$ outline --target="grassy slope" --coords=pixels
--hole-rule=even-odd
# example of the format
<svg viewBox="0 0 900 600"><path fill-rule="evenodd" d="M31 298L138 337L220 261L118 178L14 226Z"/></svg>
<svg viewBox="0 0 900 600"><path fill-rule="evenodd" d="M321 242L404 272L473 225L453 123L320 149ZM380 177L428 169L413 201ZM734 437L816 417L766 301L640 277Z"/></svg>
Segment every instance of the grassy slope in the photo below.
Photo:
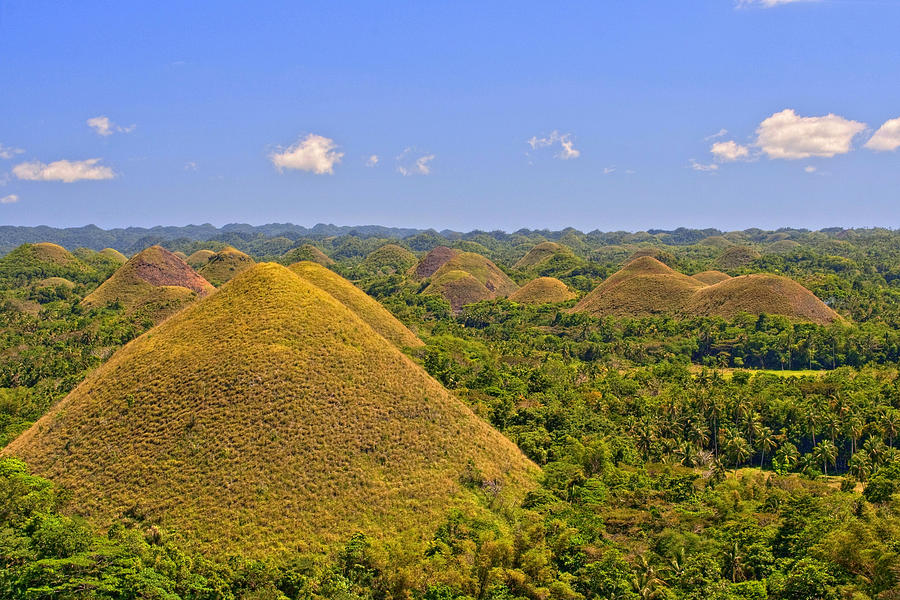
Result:
<svg viewBox="0 0 900 600"><path fill-rule="evenodd" d="M708 270L692 275L693 278L707 285L713 285L730 278L730 276L720 271L714 270Z"/></svg>
<svg viewBox="0 0 900 600"><path fill-rule="evenodd" d="M800 320L823 324L832 322L840 318L836 313L802 285L786 277L764 274L752 274L728 279L698 291L685 306L684 314L702 316L719 316L725 318L732 318L740 312L746 312L752 314L777 314Z"/></svg>
<svg viewBox="0 0 900 600"><path fill-rule="evenodd" d="M215 253L214 251L207 249L202 249L196 251L189 256L186 261L193 269L198 269L204 266Z"/></svg>
<svg viewBox="0 0 900 600"><path fill-rule="evenodd" d="M437 246L427 253L410 272L415 277L419 279L424 279L432 276L451 259L461 253L461 251L444 246Z"/></svg>
<svg viewBox="0 0 900 600"><path fill-rule="evenodd" d="M462 270L442 270L433 276L428 286L423 290L422 294L434 294L443 296L450 304L453 311L459 311L464 305L493 298L494 294L472 275Z"/></svg>
<svg viewBox="0 0 900 600"><path fill-rule="evenodd" d="M237 274L253 266L255 262L250 256L232 247L227 247L211 256L206 263L199 269L198 273L213 285L218 287L231 279Z"/></svg>
<svg viewBox="0 0 900 600"><path fill-rule="evenodd" d="M289 269L304 279L328 293L352 311L382 336L399 347L418 347L424 345L418 337L398 320L376 300L339 275L316 263L309 261L303 261L291 265Z"/></svg>
<svg viewBox="0 0 900 600"><path fill-rule="evenodd" d="M65 485L88 518L101 526L128 509L145 515L146 522L179 529L212 553L239 551L249 556L333 546L358 530L375 537L398 536L410 543L431 535L436 519L452 506L466 505L458 480L468 459L489 479L501 479L511 496L530 488L536 468L509 442L337 300L283 267L266 262L240 274L217 293L199 301L126 346L3 452L26 459L36 473Z"/></svg>
<svg viewBox="0 0 900 600"><path fill-rule="evenodd" d="M44 279L50 277L63 277L68 279L77 280L91 271L90 267L79 260L71 253L63 247L50 243L38 243L36 244L24 244L14 249L0 260L0 278L12 278L23 277L27 279Z"/></svg>
<svg viewBox="0 0 900 600"><path fill-rule="evenodd" d="M509 299L516 302L523 303L552 303L563 302L575 298L575 294L560 280L550 277L540 277L529 282L517 291L510 295Z"/></svg>
<svg viewBox="0 0 900 600"><path fill-rule="evenodd" d="M678 311L697 289L704 287L702 283L692 278L677 272L654 258L648 256L644 256L631 261L622 269L609 277L587 295L573 308L573 312L587 312L594 315L641 316L657 314L670 314Z"/></svg>
<svg viewBox="0 0 900 600"><path fill-rule="evenodd" d="M517 285L501 270L491 261L482 255L469 252L461 252L452 257L437 270L432 277L436 279L445 273L456 270L463 271L470 274L496 296L506 297L518 289Z"/></svg>
<svg viewBox="0 0 900 600"><path fill-rule="evenodd" d="M309 261L317 263L324 266L329 266L335 264L335 261L322 252L319 248L310 244L305 244L302 246L289 251L279 260L284 264L291 264L302 261Z"/></svg>
<svg viewBox="0 0 900 600"><path fill-rule="evenodd" d="M540 264L558 254L572 254L571 250L557 243L548 241L538 244L534 247L514 265L513 269L526 269Z"/></svg>
<svg viewBox="0 0 900 600"><path fill-rule="evenodd" d="M377 249L368 255L361 265L364 270L371 273L382 274L402 273L406 272L418 262L416 256L410 251L402 247L395 244L387 244Z"/></svg>

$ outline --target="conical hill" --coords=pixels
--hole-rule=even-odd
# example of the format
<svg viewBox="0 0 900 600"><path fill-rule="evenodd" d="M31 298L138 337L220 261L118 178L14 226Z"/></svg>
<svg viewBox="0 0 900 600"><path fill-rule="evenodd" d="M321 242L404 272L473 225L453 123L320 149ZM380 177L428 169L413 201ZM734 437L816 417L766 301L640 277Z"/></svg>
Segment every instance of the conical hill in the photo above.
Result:
<svg viewBox="0 0 900 600"><path fill-rule="evenodd" d="M417 279L424 279L430 277L452 258L458 255L462 251L443 246L437 246L427 253L419 262L411 272Z"/></svg>
<svg viewBox="0 0 900 600"><path fill-rule="evenodd" d="M730 276L718 270L708 270L692 275L693 278L707 285L712 285L731 278Z"/></svg>
<svg viewBox="0 0 900 600"><path fill-rule="evenodd" d="M568 256L574 255L569 248L555 242L548 241L540 243L535 246L518 261L514 265L513 269L527 269L541 264L560 254Z"/></svg>
<svg viewBox="0 0 900 600"><path fill-rule="evenodd" d="M234 248L229 246L209 257L208 261L198 270L198 274L215 286L219 286L228 281L237 274L253 266L255 262L250 256Z"/></svg>
<svg viewBox="0 0 900 600"><path fill-rule="evenodd" d="M572 310L576 312L585 312L599 316L607 315L637 317L659 314L673 314L679 311L696 290L706 285L699 281L676 271L651 256L643 256L633 260L620 270L609 277L578 302Z"/></svg>
<svg viewBox="0 0 900 600"><path fill-rule="evenodd" d="M535 469L514 444L476 416L429 375L332 296L282 266L263 262L240 274L214 294L195 303L127 345L2 452L26 460L34 473L62 484L72 493L73 504L92 522L103 527L122 513L139 514L145 523L181 531L189 541L214 554L239 553L251 557L335 547L359 531L371 537L419 542L431 536L436 522L451 508L471 504L460 478L465 473L480 472L482 479L496 481L514 498L530 488Z"/></svg>
<svg viewBox="0 0 900 600"><path fill-rule="evenodd" d="M207 249L201 249L196 251L186 258L185 260L193 269L200 269L215 255L214 251Z"/></svg>
<svg viewBox="0 0 900 600"><path fill-rule="evenodd" d="M84 278L92 269L63 247L52 243L40 243L30 244L26 243L19 246L0 259L0 279L26 281L51 277L62 277L76 281Z"/></svg>
<svg viewBox="0 0 900 600"><path fill-rule="evenodd" d="M383 275L397 273L405 273L418 262L416 256L409 250L401 246L394 244L387 244L377 249L368 255L361 265L361 268L367 273Z"/></svg>
<svg viewBox="0 0 900 600"><path fill-rule="evenodd" d="M477 279L466 271L458 270L444 270L432 277L428 286L423 290L423 294L441 295L450 305L454 312L460 311L464 305L494 298L494 294Z"/></svg>
<svg viewBox="0 0 900 600"><path fill-rule="evenodd" d="M289 269L304 279L328 293L351 310L378 333L399 347L418 347L425 344L376 300L358 288L354 284L318 263L307 261L292 264Z"/></svg>
<svg viewBox="0 0 900 600"><path fill-rule="evenodd" d="M317 247L311 244L304 244L285 253L279 261L283 264L291 264L302 261L309 261L317 263L324 266L329 266L335 264L335 261L329 257Z"/></svg>
<svg viewBox="0 0 900 600"><path fill-rule="evenodd" d="M575 294L560 280L552 277L539 277L527 283L518 290L509 296L510 300L521 303L535 304L564 302L575 298Z"/></svg>
<svg viewBox="0 0 900 600"><path fill-rule="evenodd" d="M752 314L769 314L786 316L794 320L826 324L840 319L839 315L807 289L797 282L785 277L768 274L752 274L727 279L699 290L685 305L684 314L691 316L717 316L729 319L741 312Z"/></svg>
<svg viewBox="0 0 900 600"><path fill-rule="evenodd" d="M214 291L213 286L173 253L159 246L153 246L140 252L115 271L112 276L81 301L85 307L99 307L119 302L127 312L143 311L154 321L158 321L178 310L185 304Z"/></svg>

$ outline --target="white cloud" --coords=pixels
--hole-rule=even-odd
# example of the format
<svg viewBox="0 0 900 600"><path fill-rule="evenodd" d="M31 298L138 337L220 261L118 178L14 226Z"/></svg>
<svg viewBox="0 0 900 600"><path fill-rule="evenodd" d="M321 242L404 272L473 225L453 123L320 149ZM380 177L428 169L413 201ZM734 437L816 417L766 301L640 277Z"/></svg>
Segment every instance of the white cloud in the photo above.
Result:
<svg viewBox="0 0 900 600"><path fill-rule="evenodd" d="M117 133L128 133L134 130L136 126L132 125L127 127L120 126L114 123L106 116L99 116L97 117L89 118L86 122L89 127L93 128L96 133L101 136L108 136Z"/></svg>
<svg viewBox="0 0 900 600"><path fill-rule="evenodd" d="M0 159L10 159L19 154L23 153L25 151L22 149L5 146L0 142Z"/></svg>
<svg viewBox="0 0 900 600"><path fill-rule="evenodd" d="M366 166L369 167L375 167L378 163L380 159L377 155L373 154L374 155L370 155L366 161Z"/></svg>
<svg viewBox="0 0 900 600"><path fill-rule="evenodd" d="M737 8L753 7L772 8L780 5L803 2L816 2L820 0L737 0Z"/></svg>
<svg viewBox="0 0 900 600"><path fill-rule="evenodd" d="M707 164L700 163L695 159L690 159L691 167L694 170L702 172L714 172L718 170L719 166L713 163Z"/></svg>
<svg viewBox="0 0 900 600"><path fill-rule="evenodd" d="M414 149L410 148L406 148L396 159L398 164L396 171L404 176L417 175L427 175L431 173L431 166L428 164L435 158L434 154L419 155L418 157L413 157L416 153Z"/></svg>
<svg viewBox="0 0 900 600"><path fill-rule="evenodd" d="M865 145L866 148L877 151L893 151L900 147L900 118L889 120L882 125L869 140Z"/></svg>
<svg viewBox="0 0 900 600"><path fill-rule="evenodd" d="M708 136L704 138L704 141L708 141L714 139L727 135L728 131L727 129L723 128L716 133Z"/></svg>
<svg viewBox="0 0 900 600"><path fill-rule="evenodd" d="M10 204L15 203L19 201L19 196L15 194L11 194L0 198L0 204Z"/></svg>
<svg viewBox="0 0 900 600"><path fill-rule="evenodd" d="M13 174L19 179L33 181L60 181L68 183L84 180L106 180L114 178L115 174L110 167L98 164L101 159L95 158L79 161L60 160L47 164L37 161L22 163L12 169Z"/></svg>
<svg viewBox="0 0 900 600"><path fill-rule="evenodd" d="M185 163L184 168L185 171L190 171L194 172L198 171L199 167L198 163L194 161L189 161Z"/></svg>
<svg viewBox="0 0 900 600"><path fill-rule="evenodd" d="M580 151L574 148L574 144L570 133L562 134L555 130L546 137L539 138L534 136L526 142L531 146L532 150L551 146L555 144L559 144L560 150L554 157L564 160L568 160L580 157Z"/></svg>
<svg viewBox="0 0 900 600"><path fill-rule="evenodd" d="M616 171L616 167L605 167L603 170L603 174L606 175L614 173Z"/></svg>
<svg viewBox="0 0 900 600"><path fill-rule="evenodd" d="M844 154L850 151L853 138L867 128L865 124L847 119L833 114L817 117L800 117L790 108L766 118L758 127L756 144L772 159L800 159L812 157L832 157L838 154Z"/></svg>
<svg viewBox="0 0 900 600"><path fill-rule="evenodd" d="M730 140L731 141L717 142L711 146L710 151L714 156L716 160L723 162L733 162L741 159L745 159L749 157L749 149L745 146L738 144L734 141Z"/></svg>
<svg viewBox="0 0 900 600"><path fill-rule="evenodd" d="M339 164L344 153L335 151L337 145L332 139L319 135L311 133L301 140L280 152L272 153L269 158L279 170L290 169L312 172L316 174L334 174L334 165Z"/></svg>
<svg viewBox="0 0 900 600"><path fill-rule="evenodd" d="M809 165L811 166L806 166L804 169L805 172L811 174L816 172L817 168L814 166Z"/></svg>

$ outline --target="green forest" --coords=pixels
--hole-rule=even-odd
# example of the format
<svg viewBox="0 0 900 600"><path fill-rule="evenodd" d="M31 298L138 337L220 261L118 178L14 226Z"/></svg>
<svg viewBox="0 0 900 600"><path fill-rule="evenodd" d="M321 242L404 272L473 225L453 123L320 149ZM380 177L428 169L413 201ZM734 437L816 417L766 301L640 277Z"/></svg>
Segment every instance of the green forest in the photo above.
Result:
<svg viewBox="0 0 900 600"><path fill-rule="evenodd" d="M142 599L527 600L653 599L900 600L900 233L884 229L605 232L539 231L461 233L388 230L212 230L193 239L176 230L125 240L80 231L77 246L57 237L67 250L20 243L22 232L3 232L0 278L0 446L11 444L25 432L43 435L76 409L58 405L77 388L89 396L94 375L110 376L132 341L161 339L166 326L236 288L257 263L317 262L354 285L352 292L317 283L387 339L377 325L387 319L351 294L363 291L422 341L390 359L426 373L534 463L534 481L517 494L470 459L455 467L460 503L447 501L428 527L395 535L355 532L317 548L284 548L272 553L211 552L189 532L172 529L155 512L135 506L98 521L67 486L42 475L14 449L0 456L0 598L57 599ZM641 272L631 281L666 282L714 271L726 282L764 274L789 279L812 293L793 302L835 316L815 322L750 286L717 303L739 306L730 314L683 305L629 311L592 308L588 296L641 257L652 257L655 273ZM101 304L84 299L116 279L138 256L154 243L220 288L208 296L149 296L138 303L124 291ZM496 291L500 282L518 289L542 276L560 281L573 298L559 302L516 301ZM421 277L436 247L449 249L440 267ZM276 399L290 394L276 373L271 381ZM71 458L62 454L48 459L58 471ZM96 445L127 455L100 434ZM692 281L691 295L718 286ZM234 337L252 327L234 317ZM324 484L320 504L337 502ZM321 395L341 393L325 387L312 391ZM391 454L378 467L391 471Z"/></svg>

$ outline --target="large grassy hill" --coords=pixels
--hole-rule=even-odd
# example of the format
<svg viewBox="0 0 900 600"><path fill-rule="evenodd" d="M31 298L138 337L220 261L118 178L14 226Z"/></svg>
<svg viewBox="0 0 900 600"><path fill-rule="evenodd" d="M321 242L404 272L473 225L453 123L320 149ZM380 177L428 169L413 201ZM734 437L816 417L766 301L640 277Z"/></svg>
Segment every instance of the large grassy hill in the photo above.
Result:
<svg viewBox="0 0 900 600"><path fill-rule="evenodd" d="M34 472L66 486L75 505L94 525L105 526L124 513L141 518L145 524L180 530L188 542L216 555L236 551L251 557L332 547L356 532L411 544L431 538L439 518L452 506L476 508L462 482L475 474L516 498L531 487L536 469L511 442L479 418L423 370L334 297L284 267L266 262L241 273L215 293L185 309L124 347L3 452L26 460Z"/></svg>
<svg viewBox="0 0 900 600"><path fill-rule="evenodd" d="M539 277L529 282L509 296L510 300L521 303L535 304L564 302L575 298L575 294L560 280L550 277Z"/></svg>
<svg viewBox="0 0 900 600"><path fill-rule="evenodd" d="M206 263L197 272L215 286L219 286L228 281L237 274L253 266L255 262L250 256L234 248L229 246L209 257Z"/></svg>
<svg viewBox="0 0 900 600"><path fill-rule="evenodd" d="M0 280L10 281L17 280L25 282L35 279L44 279L50 277L62 277L73 280L81 280L90 273L91 269L88 265L79 260L70 252L61 246L50 243L37 243L35 244L24 244L16 248L0 259Z"/></svg>
<svg viewBox="0 0 900 600"><path fill-rule="evenodd" d="M376 300L336 273L317 263L303 260L288 267L296 274L328 293L351 310L378 333L399 347L418 347L423 345L422 341Z"/></svg>

